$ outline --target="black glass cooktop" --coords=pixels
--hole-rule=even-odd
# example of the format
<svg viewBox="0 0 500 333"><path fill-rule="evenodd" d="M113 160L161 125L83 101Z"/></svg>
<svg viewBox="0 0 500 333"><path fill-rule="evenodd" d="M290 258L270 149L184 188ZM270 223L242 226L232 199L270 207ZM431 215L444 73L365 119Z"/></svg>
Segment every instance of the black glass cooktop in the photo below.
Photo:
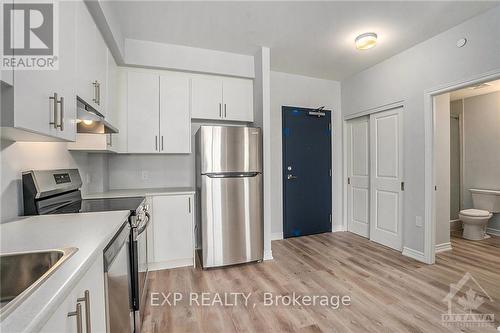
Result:
<svg viewBox="0 0 500 333"><path fill-rule="evenodd" d="M77 213L93 212L108 211L114 211L125 210L136 211L141 205L145 199L144 197L128 197L126 198L116 198L94 199L86 199L80 200L59 208L51 213L54 214Z"/></svg>

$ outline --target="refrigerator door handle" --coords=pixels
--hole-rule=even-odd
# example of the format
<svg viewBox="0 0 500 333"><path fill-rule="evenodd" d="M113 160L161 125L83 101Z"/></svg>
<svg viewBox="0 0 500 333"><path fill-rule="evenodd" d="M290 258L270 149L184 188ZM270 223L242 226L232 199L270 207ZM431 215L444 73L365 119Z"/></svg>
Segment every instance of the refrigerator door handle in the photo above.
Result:
<svg viewBox="0 0 500 333"><path fill-rule="evenodd" d="M230 173L211 173L203 174L210 178L235 178L254 177L256 176L261 173L257 172L242 172L244 173L237 172L234 172Z"/></svg>

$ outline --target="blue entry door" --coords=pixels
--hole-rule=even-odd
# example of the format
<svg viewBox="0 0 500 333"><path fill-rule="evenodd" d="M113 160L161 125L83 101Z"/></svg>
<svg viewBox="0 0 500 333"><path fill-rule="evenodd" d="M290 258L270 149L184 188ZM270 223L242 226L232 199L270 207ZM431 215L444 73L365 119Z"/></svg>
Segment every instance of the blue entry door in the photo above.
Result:
<svg viewBox="0 0 500 333"><path fill-rule="evenodd" d="M282 159L283 191L283 226L285 238L315 234L325 232L331 232L332 183L331 172L331 112L327 111L283 106L282 111L282 120L283 132L282 149L283 155Z"/></svg>

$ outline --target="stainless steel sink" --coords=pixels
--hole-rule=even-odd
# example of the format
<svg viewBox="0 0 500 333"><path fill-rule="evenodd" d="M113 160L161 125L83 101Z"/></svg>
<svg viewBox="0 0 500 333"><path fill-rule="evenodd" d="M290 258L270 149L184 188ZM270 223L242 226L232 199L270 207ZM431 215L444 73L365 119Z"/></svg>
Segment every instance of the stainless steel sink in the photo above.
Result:
<svg viewBox="0 0 500 333"><path fill-rule="evenodd" d="M64 248L62 249L54 249L26 252L0 254L0 300L1 302L0 315L2 318L15 308L28 296L37 288L59 267L71 256L79 249L75 248Z"/></svg>

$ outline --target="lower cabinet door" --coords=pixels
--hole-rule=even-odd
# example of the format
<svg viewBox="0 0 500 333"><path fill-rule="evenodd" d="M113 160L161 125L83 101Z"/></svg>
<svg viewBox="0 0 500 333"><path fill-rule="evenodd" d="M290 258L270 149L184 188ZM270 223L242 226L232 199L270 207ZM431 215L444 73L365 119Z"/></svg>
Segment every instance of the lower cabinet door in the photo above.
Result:
<svg viewBox="0 0 500 333"><path fill-rule="evenodd" d="M53 333L78 333L78 322L81 321L82 332L106 333L106 317L103 264L103 260L102 256L98 256L95 261L70 293L49 319L40 332Z"/></svg>
<svg viewBox="0 0 500 333"><path fill-rule="evenodd" d="M192 265L193 263L194 246L193 213L193 195L169 195L167 196L157 196L153 197L153 214L154 218L153 222L154 246L154 261L152 268L161 269Z"/></svg>

